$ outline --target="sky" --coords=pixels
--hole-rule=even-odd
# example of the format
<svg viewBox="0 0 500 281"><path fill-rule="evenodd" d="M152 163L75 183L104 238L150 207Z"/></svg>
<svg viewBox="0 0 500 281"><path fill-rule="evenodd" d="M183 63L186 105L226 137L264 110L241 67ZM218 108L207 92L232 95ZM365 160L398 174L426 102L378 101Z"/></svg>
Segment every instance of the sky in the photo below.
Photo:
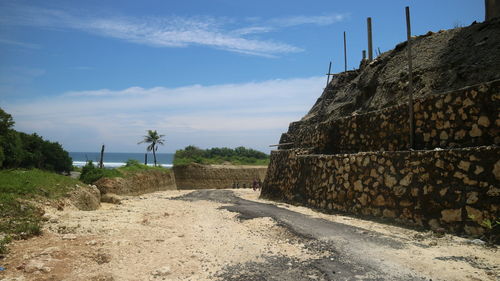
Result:
<svg viewBox="0 0 500 281"><path fill-rule="evenodd" d="M159 152L174 152L191 144L203 148L245 146L269 153L270 145L278 143L281 133L286 132L290 122L300 120L310 109L325 87L329 61L333 61L333 72L343 72L343 31L347 36L348 70L357 68L367 43L366 17L372 17L374 49L385 52L406 39L405 6L411 6L412 35L469 25L484 20L484 0L382 0L378 1L358 0L344 1L244 0L146 0L136 1L114 0L56 0L34 1L0 0L0 107L13 116L16 130L28 133L37 133L46 139L59 142L67 151L80 152L98 151L103 143L109 152L143 152L146 146L137 144L149 129L165 135L166 143Z"/></svg>

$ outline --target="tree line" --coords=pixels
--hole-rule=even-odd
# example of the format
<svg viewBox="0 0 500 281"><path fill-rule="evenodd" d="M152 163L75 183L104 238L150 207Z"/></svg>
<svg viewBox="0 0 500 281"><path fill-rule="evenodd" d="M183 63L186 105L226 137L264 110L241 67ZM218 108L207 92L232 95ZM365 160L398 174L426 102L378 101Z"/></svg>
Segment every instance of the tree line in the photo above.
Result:
<svg viewBox="0 0 500 281"><path fill-rule="evenodd" d="M67 151L66 152L58 142L51 142L44 139L36 133L28 134L14 130L13 127L15 123L11 115L0 108L0 168L35 168L58 172L68 172L72 170L72 160Z"/></svg>
<svg viewBox="0 0 500 281"><path fill-rule="evenodd" d="M226 162L234 164L266 164L269 160L269 155L253 149L242 147L237 147L233 149L225 147L220 148L202 149L192 145L185 147L185 149L177 150L174 156L174 165L182 165L191 163L208 164L220 164Z"/></svg>

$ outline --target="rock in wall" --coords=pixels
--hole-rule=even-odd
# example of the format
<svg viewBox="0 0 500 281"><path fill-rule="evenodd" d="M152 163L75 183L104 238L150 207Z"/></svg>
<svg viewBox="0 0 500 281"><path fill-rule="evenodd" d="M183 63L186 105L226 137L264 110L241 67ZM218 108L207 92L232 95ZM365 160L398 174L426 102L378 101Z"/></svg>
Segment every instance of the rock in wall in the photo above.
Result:
<svg viewBox="0 0 500 281"><path fill-rule="evenodd" d="M320 155L298 155L292 151L272 151L268 175L263 186L261 197L302 204L318 208L393 219L404 223L434 228L441 227L451 232L478 235L491 230L484 223L497 221L500 215L500 149L497 145L464 149L384 152L366 152L354 154Z"/></svg>
<svg viewBox="0 0 500 281"><path fill-rule="evenodd" d="M415 149L449 148L468 147L495 144L500 146L500 80L490 82L468 87L450 92L431 96L415 100L414 105ZM305 126L298 122L292 123L286 137L280 142L296 142L286 148L309 148L312 152L329 154L342 153L354 153L364 151L393 151L409 149L409 138L408 105L402 104L380 110Z"/></svg>
<svg viewBox="0 0 500 281"><path fill-rule="evenodd" d="M223 165L211 165L189 164L191 165L174 166L173 171L174 169L175 178L178 189L212 189L235 188L248 188L252 187L253 179L259 179L264 180L267 169L265 166L245 166Z"/></svg>
<svg viewBox="0 0 500 281"><path fill-rule="evenodd" d="M174 176L171 170L167 170L163 171L159 170L151 170L142 172L130 174L123 178L102 178L94 183L101 192L102 194L111 193L121 195L136 195L163 190L173 190L177 189Z"/></svg>

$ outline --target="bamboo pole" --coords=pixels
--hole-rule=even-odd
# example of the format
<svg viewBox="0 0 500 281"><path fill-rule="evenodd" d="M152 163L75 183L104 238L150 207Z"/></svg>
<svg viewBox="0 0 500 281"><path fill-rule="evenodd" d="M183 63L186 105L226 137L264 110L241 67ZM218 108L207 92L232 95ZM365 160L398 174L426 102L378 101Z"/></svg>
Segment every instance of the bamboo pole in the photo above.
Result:
<svg viewBox="0 0 500 281"><path fill-rule="evenodd" d="M372 40L372 21L371 17L368 17L367 20L368 41L368 60L370 63L373 59L373 55Z"/></svg>
<svg viewBox="0 0 500 281"><path fill-rule="evenodd" d="M345 30L343 34L344 44L344 60L345 68L345 72L347 72L347 58L346 43L346 34Z"/></svg>

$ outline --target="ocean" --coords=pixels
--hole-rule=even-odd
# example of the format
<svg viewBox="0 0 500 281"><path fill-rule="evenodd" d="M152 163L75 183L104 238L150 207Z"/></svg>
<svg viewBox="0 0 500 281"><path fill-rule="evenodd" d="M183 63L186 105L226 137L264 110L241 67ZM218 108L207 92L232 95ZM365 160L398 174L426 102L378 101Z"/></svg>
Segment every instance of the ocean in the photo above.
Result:
<svg viewBox="0 0 500 281"><path fill-rule="evenodd" d="M145 153L119 153L105 152L103 162L105 168L115 168L119 167L124 166L127 160L132 159L138 160L140 163L144 163ZM73 165L79 167L83 167L86 163L88 161L92 160L96 165L99 161L100 157L100 152L69 152L70 157L73 159ZM174 154L170 153L156 153L157 163L164 167L173 167L173 158ZM152 166L154 161L152 153L148 153L148 165Z"/></svg>

